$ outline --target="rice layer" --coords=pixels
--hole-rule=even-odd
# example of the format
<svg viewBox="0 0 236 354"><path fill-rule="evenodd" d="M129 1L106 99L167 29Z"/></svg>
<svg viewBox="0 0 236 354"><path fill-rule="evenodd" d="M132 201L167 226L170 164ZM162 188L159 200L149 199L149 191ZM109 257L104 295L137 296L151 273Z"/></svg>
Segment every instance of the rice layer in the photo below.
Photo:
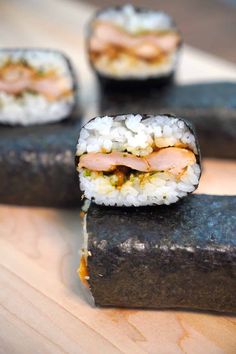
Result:
<svg viewBox="0 0 236 354"><path fill-rule="evenodd" d="M92 152L94 153L99 152L108 153L113 151L128 152L136 156L147 156L157 149L172 147L179 147L193 151L196 156L198 153L195 138L187 125L181 119L165 116L148 116L143 121L141 115L131 115L124 115L113 118L108 116L95 118L85 125L81 132L77 147L77 156ZM140 172L132 170L128 178L121 186L117 187L116 174L111 171L110 173L86 170L85 168L79 169L80 185L85 197L93 200L98 204L124 206L129 206L171 204L195 190L198 184L200 175L200 167L197 161L189 165L180 174L175 175L169 171Z"/></svg>
<svg viewBox="0 0 236 354"><path fill-rule="evenodd" d="M85 172L81 171L79 175L80 179L80 186L83 191L86 198L94 200L95 203L100 204L122 206L137 206L170 204L177 202L179 198L181 198L194 191L198 182L200 174L200 169L198 163L188 167L185 173L177 181L173 175L163 172L158 172L151 174L147 173L143 173L141 178L133 176L118 190L112 183L113 176L109 177L101 173L92 172L89 177Z"/></svg>
<svg viewBox="0 0 236 354"><path fill-rule="evenodd" d="M161 148L172 146L178 146L187 147L197 155L197 150L195 138L193 134L185 123L185 122L178 118L170 117L164 115L148 116L144 120L140 114L129 114L127 115L121 115L114 117L107 116L94 118L84 126L81 131L77 146L77 155L79 156L87 152L110 152L114 150L117 151L126 151L138 156L144 156L150 154L155 146Z"/></svg>
<svg viewBox="0 0 236 354"><path fill-rule="evenodd" d="M96 69L99 73L111 78L124 79L135 79L133 78L144 79L158 77L164 77L170 75L174 70L176 66L177 60L177 56L174 54L168 56L158 61L152 63L148 63L143 60L136 58L135 59L124 53L121 54L115 59L111 61L106 55L102 56L96 60L95 65Z"/></svg>
<svg viewBox="0 0 236 354"><path fill-rule="evenodd" d="M53 102L49 102L43 95L37 95L30 93L26 92L20 97L15 97L6 93L0 92L0 122L7 124L13 125L18 124L25 126L32 124L41 124L51 122L55 122L65 118L71 113L71 109L74 104L74 98L72 97L66 99L58 100Z"/></svg>
<svg viewBox="0 0 236 354"><path fill-rule="evenodd" d="M141 11L136 10L131 4L119 7L107 9L98 14L97 18L100 20L110 21L115 24L119 26L128 32L134 34L146 31L150 31L167 30L173 27L173 23L170 17L166 13L158 11L145 10Z"/></svg>

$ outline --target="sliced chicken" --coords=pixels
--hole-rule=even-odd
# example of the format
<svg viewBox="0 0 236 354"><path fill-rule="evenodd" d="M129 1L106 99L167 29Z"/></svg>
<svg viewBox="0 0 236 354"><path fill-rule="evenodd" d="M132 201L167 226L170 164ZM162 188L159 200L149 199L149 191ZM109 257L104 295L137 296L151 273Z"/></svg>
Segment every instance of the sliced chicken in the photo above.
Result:
<svg viewBox="0 0 236 354"><path fill-rule="evenodd" d="M21 92L29 87L33 76L33 73L31 69L22 65L23 64L10 64L0 69L0 91L3 91L10 94L17 94Z"/></svg>
<svg viewBox="0 0 236 354"><path fill-rule="evenodd" d="M89 153L81 156L79 163L79 168L86 168L93 171L100 171L107 172L115 170L117 166L125 166L138 171L143 172L168 171L176 175L177 175L185 168L190 165L194 164L196 162L196 158L193 152L187 149L175 147L170 147L168 148L164 148L150 154L144 157L140 157L133 155L129 153L115 152L115 151L107 154L101 153Z"/></svg>
<svg viewBox="0 0 236 354"><path fill-rule="evenodd" d="M52 72L46 73L42 76L38 75L36 70L20 63L12 63L0 69L0 90L9 94L19 94L26 90L29 90L40 93L47 97L50 101L56 99L70 91L70 84L66 78L59 76L56 72Z"/></svg>
<svg viewBox="0 0 236 354"><path fill-rule="evenodd" d="M101 171L105 172L112 171L118 166L124 166L140 171L144 172L148 170L149 166L147 162L143 159L137 156L127 153L118 152L114 151L114 152L106 154L102 153L89 153L81 156L79 163L79 168L85 167L86 168L93 171Z"/></svg>
<svg viewBox="0 0 236 354"><path fill-rule="evenodd" d="M189 150L184 148L172 147L167 147L169 148L164 148L152 153L145 158L149 165L151 171L168 171L176 175L178 175L182 170L188 166L193 164L196 162L196 158L193 152Z"/></svg>
<svg viewBox="0 0 236 354"><path fill-rule="evenodd" d="M147 56L149 52L151 57L160 53L160 51L169 52L175 49L179 42L179 35L175 32L168 32L165 34L152 33L136 35L129 34L116 26L108 22L99 21L94 27L94 32L92 37L90 41L90 50L97 52L102 52L109 48L112 45L132 51L138 56L142 56L145 50L145 56Z"/></svg>
<svg viewBox="0 0 236 354"><path fill-rule="evenodd" d="M65 78L60 77L56 76L49 77L51 76L47 77L46 77L35 80L30 85L31 89L44 95L50 100L57 99L68 91L70 86L67 79Z"/></svg>

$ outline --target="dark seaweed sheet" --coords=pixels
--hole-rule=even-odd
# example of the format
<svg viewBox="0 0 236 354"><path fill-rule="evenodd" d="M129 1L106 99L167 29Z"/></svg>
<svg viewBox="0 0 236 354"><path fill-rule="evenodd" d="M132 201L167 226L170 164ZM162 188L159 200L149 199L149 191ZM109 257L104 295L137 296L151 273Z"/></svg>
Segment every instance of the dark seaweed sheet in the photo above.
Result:
<svg viewBox="0 0 236 354"><path fill-rule="evenodd" d="M96 304L102 306L134 307L151 308L183 308L235 312L236 308L236 203L236 196L191 195L175 205L157 207L125 208L103 207L91 204L87 214L88 249L91 254L88 258L89 282Z"/></svg>
<svg viewBox="0 0 236 354"><path fill-rule="evenodd" d="M96 73L97 78L99 81L100 90L105 94L103 95L109 94L112 90L113 94L115 92L129 95L130 92L139 93L140 90L161 89L173 83L175 74L173 70L172 72L165 76L160 77L156 77L145 79L120 79L108 77L104 75L97 72Z"/></svg>
<svg viewBox="0 0 236 354"><path fill-rule="evenodd" d="M81 194L79 188L78 178L75 171L74 158L76 141L77 141L81 125L81 121L79 115L75 113L71 118L55 124L49 124L26 127L14 127L0 126L0 203L25 205L68 207L75 206L80 204Z"/></svg>
<svg viewBox="0 0 236 354"><path fill-rule="evenodd" d="M145 88L142 90L131 90L122 92L111 90L100 90L100 107L99 112L101 115L112 114L119 114L120 112L131 113L135 112L151 114L167 113L171 113L188 120L193 124L196 129L200 144L203 157L228 158L236 158L236 83L222 82L216 83L166 86L161 89Z"/></svg>

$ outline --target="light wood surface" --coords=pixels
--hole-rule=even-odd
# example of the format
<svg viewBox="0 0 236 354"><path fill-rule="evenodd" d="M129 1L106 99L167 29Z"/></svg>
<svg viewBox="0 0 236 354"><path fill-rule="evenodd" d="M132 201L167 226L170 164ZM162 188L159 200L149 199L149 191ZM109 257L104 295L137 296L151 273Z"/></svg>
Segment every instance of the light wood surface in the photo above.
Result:
<svg viewBox="0 0 236 354"><path fill-rule="evenodd" d="M178 353L205 354L236 353L236 317L216 314L181 311L150 311L95 308L88 292L77 279L76 271L79 261L79 251L82 240L81 223L78 210L63 210L6 206L0 206L0 354L8 354L107 353L152 353L165 354ZM88 68L83 50L83 27L94 9L83 3L59 0L23 1L11 0L0 3L0 30L1 46L43 46L63 49L72 57L78 70L81 82L81 91L84 107L88 107L85 115L90 118L96 110L93 78ZM178 76L179 82L194 82L203 80L236 79L236 67L188 47L184 49ZM206 160L204 164L204 171L198 193L236 194L236 163L232 161Z"/></svg>

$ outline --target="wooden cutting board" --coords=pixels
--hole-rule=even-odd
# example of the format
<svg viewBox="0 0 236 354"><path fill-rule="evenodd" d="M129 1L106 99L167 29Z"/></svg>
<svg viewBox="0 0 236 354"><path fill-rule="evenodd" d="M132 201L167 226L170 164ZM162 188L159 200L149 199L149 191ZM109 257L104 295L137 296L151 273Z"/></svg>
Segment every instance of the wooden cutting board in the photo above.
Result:
<svg viewBox="0 0 236 354"><path fill-rule="evenodd" d="M79 282L76 272L79 261L79 251L82 240L81 222L78 210L63 210L6 206L0 206L0 354L95 353L154 353L163 354L178 353L205 354L236 353L236 317L209 313L178 311L153 311L110 309L95 308L88 292ZM78 70L81 84L82 103L86 109L86 118L92 117L96 110L96 94L93 77L88 67L83 48L84 42L82 34L84 26L94 9L84 3L61 0L44 0L38 1L28 0L0 2L0 34L2 46L41 46L62 49L71 56ZM177 76L179 81L185 83L212 80L236 80L236 66L189 47L185 47ZM204 164L204 170L198 193L236 194L236 163L232 161L206 160Z"/></svg>

